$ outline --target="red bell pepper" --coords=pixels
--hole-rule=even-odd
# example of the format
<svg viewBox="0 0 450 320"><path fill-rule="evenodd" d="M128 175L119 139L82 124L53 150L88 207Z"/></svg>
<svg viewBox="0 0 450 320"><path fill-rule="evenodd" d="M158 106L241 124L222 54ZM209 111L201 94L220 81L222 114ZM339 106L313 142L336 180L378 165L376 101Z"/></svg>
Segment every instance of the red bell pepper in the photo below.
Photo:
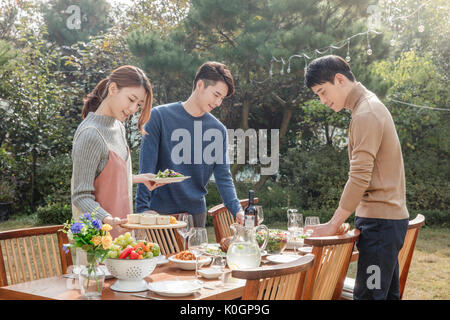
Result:
<svg viewBox="0 0 450 320"><path fill-rule="evenodd" d="M130 254L133 250L133 248L129 247L131 248L127 248L123 250L119 257L121 259L126 259Z"/></svg>

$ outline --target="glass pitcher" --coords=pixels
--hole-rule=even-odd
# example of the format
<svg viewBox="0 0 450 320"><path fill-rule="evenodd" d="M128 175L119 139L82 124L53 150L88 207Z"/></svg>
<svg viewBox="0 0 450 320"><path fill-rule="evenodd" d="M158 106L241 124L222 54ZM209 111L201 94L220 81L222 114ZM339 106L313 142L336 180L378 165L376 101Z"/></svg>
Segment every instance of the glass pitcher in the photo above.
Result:
<svg viewBox="0 0 450 320"><path fill-rule="evenodd" d="M256 235L259 230L265 230L264 234L268 235L269 233L268 228L264 225L260 225L257 227L246 227L238 223L235 223L229 227L234 231L234 235L227 252L227 263L230 269L236 269L255 268L260 266L261 258L261 252L265 249L268 240L268 236L265 236L263 245L260 248L256 239Z"/></svg>

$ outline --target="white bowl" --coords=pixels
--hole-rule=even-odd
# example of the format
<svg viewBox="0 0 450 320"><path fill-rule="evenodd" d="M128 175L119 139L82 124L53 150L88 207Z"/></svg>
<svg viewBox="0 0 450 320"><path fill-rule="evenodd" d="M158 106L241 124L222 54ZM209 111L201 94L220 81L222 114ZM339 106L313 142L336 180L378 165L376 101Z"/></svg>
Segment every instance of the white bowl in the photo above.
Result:
<svg viewBox="0 0 450 320"><path fill-rule="evenodd" d="M180 269L185 270L195 270L196 268L196 260L184 260L176 259L175 256L169 256L168 260L176 264ZM199 268L203 265L207 264L211 262L211 257L200 257L202 258L198 260L198 266Z"/></svg>
<svg viewBox="0 0 450 320"><path fill-rule="evenodd" d="M198 273L203 277L207 279L215 279L219 278L222 274L222 273L219 269L215 268L204 268L206 269L202 269L198 270Z"/></svg>
<svg viewBox="0 0 450 320"><path fill-rule="evenodd" d="M105 264L108 270L114 277L118 279L111 287L112 290L124 292L132 292L147 291L147 282L143 279L152 273L157 265L158 259L153 258L147 259L138 259L134 260L126 259L113 259L109 258L105 260Z"/></svg>

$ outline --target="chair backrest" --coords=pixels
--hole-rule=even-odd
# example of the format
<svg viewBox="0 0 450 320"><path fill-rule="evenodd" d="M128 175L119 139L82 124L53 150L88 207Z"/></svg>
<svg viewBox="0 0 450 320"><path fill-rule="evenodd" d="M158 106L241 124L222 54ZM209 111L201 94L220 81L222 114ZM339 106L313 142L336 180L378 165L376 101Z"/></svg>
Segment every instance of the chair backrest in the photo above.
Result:
<svg viewBox="0 0 450 320"><path fill-rule="evenodd" d="M400 298L402 298L406 283L407 278L415 247L416 242L418 235L419 230L425 223L425 218L422 214L418 214L415 219L409 221L408 229L405 238L403 246L399 253L398 259L399 265L400 292Z"/></svg>
<svg viewBox="0 0 450 320"><path fill-rule="evenodd" d="M147 241L158 243L160 247L161 253L163 255L171 255L183 251L183 247L184 243L182 238L176 230L172 228L155 228L151 229L145 229Z"/></svg>
<svg viewBox="0 0 450 320"><path fill-rule="evenodd" d="M312 268L314 261L314 255L308 254L292 262L275 266L263 267L253 269L237 270L232 270L232 277L247 280L242 299L245 300L297 300L301 298L303 292L306 275L308 271Z"/></svg>
<svg viewBox="0 0 450 320"><path fill-rule="evenodd" d="M326 237L313 237L304 239L304 243L313 246L312 252L315 258L313 269L309 272L306 280L305 289L303 297L304 300L336 300L340 298L345 279L355 243L359 237L360 233L356 228L342 235Z"/></svg>
<svg viewBox="0 0 450 320"><path fill-rule="evenodd" d="M0 286L4 286L59 275L66 273L68 266L72 265L72 257L70 253L65 253L61 246L69 242L66 234L61 231L63 225L52 226L13 230L0 232Z"/></svg>
<svg viewBox="0 0 450 320"><path fill-rule="evenodd" d="M212 217L215 233L216 238L216 242L219 243L223 238L235 235L229 226L236 222L232 214L226 207L223 203L215 206L208 210L208 214ZM248 199L244 199L239 201L243 208L247 207L248 203ZM256 196L253 201L258 204L258 198Z"/></svg>

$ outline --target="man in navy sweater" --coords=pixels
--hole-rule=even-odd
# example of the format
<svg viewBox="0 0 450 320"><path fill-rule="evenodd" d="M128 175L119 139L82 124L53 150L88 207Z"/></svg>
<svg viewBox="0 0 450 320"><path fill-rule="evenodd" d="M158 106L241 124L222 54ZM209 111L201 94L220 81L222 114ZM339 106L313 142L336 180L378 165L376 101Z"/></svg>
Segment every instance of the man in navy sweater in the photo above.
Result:
<svg viewBox="0 0 450 320"><path fill-rule="evenodd" d="M136 198L136 212L155 211L160 214L174 214L187 212L193 216L194 226L204 228L206 220L206 205L205 196L207 192L206 187L213 173L224 204L236 218L240 222L243 216L243 212L237 197L229 166L227 148L228 144L226 127L210 113L215 108L220 106L224 98L231 96L234 92L234 80L228 68L223 64L216 62L207 62L198 69L193 84L193 91L186 102L176 102L152 108L151 117L145 127L147 133L142 140L140 155L140 173L156 173L160 170L171 169L191 178L178 183L168 184L150 192L143 184L138 184Z"/></svg>

